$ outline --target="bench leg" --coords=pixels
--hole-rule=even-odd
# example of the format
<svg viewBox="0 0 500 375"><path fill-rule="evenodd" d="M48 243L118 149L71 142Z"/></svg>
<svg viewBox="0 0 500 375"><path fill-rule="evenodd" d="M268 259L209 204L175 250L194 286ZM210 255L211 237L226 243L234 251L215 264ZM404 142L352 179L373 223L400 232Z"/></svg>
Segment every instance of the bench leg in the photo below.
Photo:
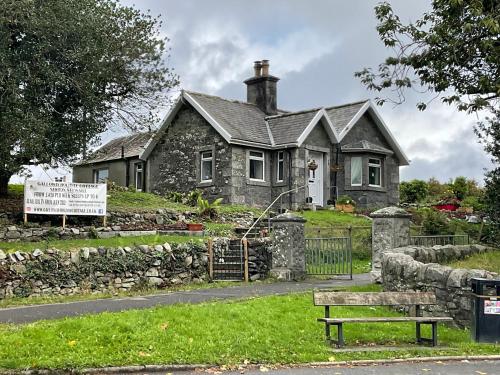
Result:
<svg viewBox="0 0 500 375"><path fill-rule="evenodd" d="M433 322L423 323L416 322L416 340L417 344L430 343L433 347L438 345L437 344L437 322ZM431 330L432 334L431 338L423 338L421 335L421 325L423 325L424 324L430 324L431 326Z"/></svg>
<svg viewBox="0 0 500 375"><path fill-rule="evenodd" d="M326 323L325 326L325 333L327 342L331 342L330 325L331 324Z"/></svg>
<svg viewBox="0 0 500 375"><path fill-rule="evenodd" d="M432 347L437 346L437 322L433 322L432 325Z"/></svg>
<svg viewBox="0 0 500 375"><path fill-rule="evenodd" d="M346 344L344 342L343 331L343 327L342 323L339 323L337 326L338 334L338 338L337 345L338 347L342 347Z"/></svg>

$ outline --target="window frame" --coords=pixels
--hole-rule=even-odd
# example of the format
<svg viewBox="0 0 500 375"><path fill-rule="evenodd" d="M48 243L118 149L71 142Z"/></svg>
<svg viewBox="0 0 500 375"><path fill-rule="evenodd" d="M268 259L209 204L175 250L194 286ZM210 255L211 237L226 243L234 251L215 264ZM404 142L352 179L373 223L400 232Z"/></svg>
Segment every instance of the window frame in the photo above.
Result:
<svg viewBox="0 0 500 375"><path fill-rule="evenodd" d="M379 188L383 186L382 179L382 160L381 158L373 157L368 157L368 186L373 187L379 187ZM379 184L371 184L370 181L370 168L374 167L372 168L378 168L379 170ZM379 162L377 163L372 163L371 160L376 160Z"/></svg>
<svg viewBox="0 0 500 375"><path fill-rule="evenodd" d="M284 182L284 151L278 151L277 154L276 173L276 182ZM281 179L280 176L280 163L281 165Z"/></svg>
<svg viewBox="0 0 500 375"><path fill-rule="evenodd" d="M144 163L142 162L135 162L134 165L134 177L135 187L136 191L141 192L144 190ZM141 177L142 178L138 179L138 174L140 172ZM138 186L138 181L140 181L140 189Z"/></svg>
<svg viewBox="0 0 500 375"><path fill-rule="evenodd" d="M109 180L109 167L104 167L106 168L101 168L93 169L93 183L97 184L102 183L107 183L107 180ZM101 182L99 182L99 172L106 170L107 172L107 177Z"/></svg>
<svg viewBox="0 0 500 375"><path fill-rule="evenodd" d="M350 185L356 187L361 187L363 184L363 157L361 156L352 156L350 159ZM355 184L354 182L353 184L353 160L355 159L359 159L360 161L360 182Z"/></svg>
<svg viewBox="0 0 500 375"><path fill-rule="evenodd" d="M265 153L262 151L253 150L249 150L248 155L248 177L250 181L265 182ZM251 162L252 160L257 161L261 161L262 163L262 179L256 178L252 178L250 174L251 170ZM252 153L258 153L262 155L261 157L253 156Z"/></svg>
<svg viewBox="0 0 500 375"><path fill-rule="evenodd" d="M213 182L214 174L214 153L213 149L208 149L200 151L199 156L200 154L200 183L204 184ZM210 166L210 172L211 178L209 179L204 179L203 172L204 170L203 166L205 161L210 161L211 165ZM207 153L211 153L210 157L204 157L203 155Z"/></svg>

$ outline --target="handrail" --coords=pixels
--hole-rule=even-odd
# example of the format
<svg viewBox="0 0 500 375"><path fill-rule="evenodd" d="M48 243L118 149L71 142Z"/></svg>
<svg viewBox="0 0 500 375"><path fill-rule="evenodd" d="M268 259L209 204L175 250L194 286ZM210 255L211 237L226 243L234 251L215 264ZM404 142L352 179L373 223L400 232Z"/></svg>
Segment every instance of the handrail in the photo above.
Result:
<svg viewBox="0 0 500 375"><path fill-rule="evenodd" d="M279 195L263 212L254 222L247 231L241 239L242 243L245 240L247 236L251 231L257 224L261 219L269 210L283 195L298 191L299 190L308 187L308 183L307 185L301 186L284 192Z"/></svg>

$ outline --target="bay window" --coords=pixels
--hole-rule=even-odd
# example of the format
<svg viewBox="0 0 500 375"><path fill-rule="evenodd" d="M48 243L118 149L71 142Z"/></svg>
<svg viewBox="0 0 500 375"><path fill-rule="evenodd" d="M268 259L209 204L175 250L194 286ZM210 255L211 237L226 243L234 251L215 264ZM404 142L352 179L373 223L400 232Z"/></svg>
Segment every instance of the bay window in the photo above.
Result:
<svg viewBox="0 0 500 375"><path fill-rule="evenodd" d="M357 157L351 157L351 186L361 186L362 184L362 157L355 156Z"/></svg>

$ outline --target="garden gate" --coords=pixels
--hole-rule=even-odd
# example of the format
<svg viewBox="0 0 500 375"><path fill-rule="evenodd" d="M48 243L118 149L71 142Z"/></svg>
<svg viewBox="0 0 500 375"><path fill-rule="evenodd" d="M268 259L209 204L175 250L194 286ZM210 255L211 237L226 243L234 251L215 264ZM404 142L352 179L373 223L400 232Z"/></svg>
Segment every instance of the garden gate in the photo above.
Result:
<svg viewBox="0 0 500 375"><path fill-rule="evenodd" d="M306 273L310 275L342 275L349 276L352 280L352 250L351 237L332 237L328 238L305 238Z"/></svg>

